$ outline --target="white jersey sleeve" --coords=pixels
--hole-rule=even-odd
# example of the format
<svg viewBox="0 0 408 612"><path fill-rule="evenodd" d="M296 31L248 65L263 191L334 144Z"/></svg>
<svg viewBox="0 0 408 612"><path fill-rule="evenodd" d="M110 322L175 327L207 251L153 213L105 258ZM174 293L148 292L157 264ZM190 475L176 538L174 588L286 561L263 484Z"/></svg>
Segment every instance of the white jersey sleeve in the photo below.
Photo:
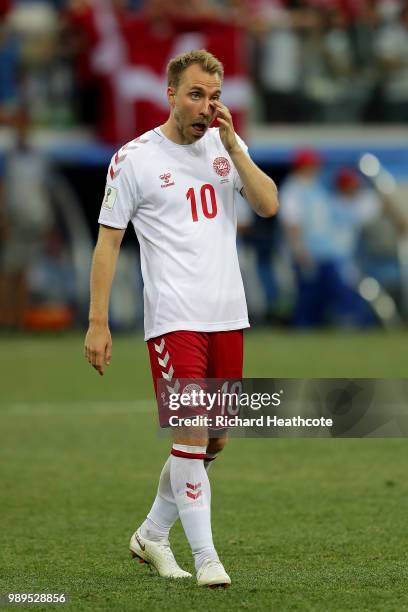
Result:
<svg viewBox="0 0 408 612"><path fill-rule="evenodd" d="M234 176L233 180L234 184L234 188L239 192L243 189L243 183L234 165ZM238 134L235 134L236 136L237 141L239 145L246 155L249 157L248 148L246 144Z"/></svg>
<svg viewBox="0 0 408 612"><path fill-rule="evenodd" d="M119 151L112 158L108 171L105 192L99 216L99 223L108 226L121 229L125 229L137 210L139 202L137 185L135 176L128 158Z"/></svg>

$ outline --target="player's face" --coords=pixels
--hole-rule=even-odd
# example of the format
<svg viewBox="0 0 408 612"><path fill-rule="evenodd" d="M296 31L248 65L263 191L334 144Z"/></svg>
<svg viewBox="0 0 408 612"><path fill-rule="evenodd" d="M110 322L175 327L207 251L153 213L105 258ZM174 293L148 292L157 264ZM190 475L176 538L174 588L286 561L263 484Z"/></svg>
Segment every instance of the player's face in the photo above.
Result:
<svg viewBox="0 0 408 612"><path fill-rule="evenodd" d="M206 132L216 115L216 111L213 102L219 99L221 94L221 81L218 74L211 74L203 71L199 65L193 64L184 71L181 76L180 82L176 90L169 88L169 99L172 106L172 113L180 136L184 144L190 144L201 138Z"/></svg>

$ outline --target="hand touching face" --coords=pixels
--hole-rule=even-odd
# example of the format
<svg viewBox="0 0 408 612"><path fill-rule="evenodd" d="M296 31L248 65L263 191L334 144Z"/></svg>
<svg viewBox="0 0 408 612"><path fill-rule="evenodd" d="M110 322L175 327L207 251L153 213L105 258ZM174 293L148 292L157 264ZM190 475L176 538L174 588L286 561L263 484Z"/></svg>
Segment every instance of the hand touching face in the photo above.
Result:
<svg viewBox="0 0 408 612"><path fill-rule="evenodd" d="M229 154L233 153L235 150L239 150L240 148L236 138L231 114L228 108L219 100L216 100L212 103L216 111L215 119L219 122L219 131L221 140L225 148Z"/></svg>

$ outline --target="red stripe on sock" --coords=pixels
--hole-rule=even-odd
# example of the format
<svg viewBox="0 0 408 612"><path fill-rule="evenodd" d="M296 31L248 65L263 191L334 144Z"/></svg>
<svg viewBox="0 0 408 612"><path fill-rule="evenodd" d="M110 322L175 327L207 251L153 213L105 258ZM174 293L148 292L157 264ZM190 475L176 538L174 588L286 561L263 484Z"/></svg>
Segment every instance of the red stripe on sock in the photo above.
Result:
<svg viewBox="0 0 408 612"><path fill-rule="evenodd" d="M193 490L195 490L201 487L202 483L200 482L194 485L195 484L189 483L187 481L186 486L189 488Z"/></svg>
<svg viewBox="0 0 408 612"><path fill-rule="evenodd" d="M206 454L204 453L190 453L186 452L176 449L172 448L171 450L171 454L178 457L193 459L202 459L200 460L206 459Z"/></svg>
<svg viewBox="0 0 408 612"><path fill-rule="evenodd" d="M196 494L189 492L191 491L186 491L186 495L194 500L198 499L202 494L202 491L200 490Z"/></svg>

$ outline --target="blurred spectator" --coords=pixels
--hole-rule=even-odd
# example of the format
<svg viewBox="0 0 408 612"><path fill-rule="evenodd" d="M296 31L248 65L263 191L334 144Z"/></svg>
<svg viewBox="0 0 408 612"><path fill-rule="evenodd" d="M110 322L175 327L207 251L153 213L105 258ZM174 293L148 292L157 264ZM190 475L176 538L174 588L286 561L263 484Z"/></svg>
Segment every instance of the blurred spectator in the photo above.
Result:
<svg viewBox="0 0 408 612"><path fill-rule="evenodd" d="M346 262L356 257L358 245L362 230L380 218L383 213L391 223L397 233L404 234L408 231L408 222L406 217L401 213L388 196L381 194L364 184L359 174L351 168L344 167L338 171L334 182L335 190L330 203L335 230L334 242L338 257Z"/></svg>
<svg viewBox="0 0 408 612"><path fill-rule="evenodd" d="M0 113L5 100L10 104L15 99L17 79L30 103L30 112L34 121L48 126L71 126L74 120L97 130L106 141L124 141L128 136L113 138L115 133L144 131L145 117L152 115L147 100L147 89L155 102L157 115L164 101L158 99L155 80L163 78L168 57L194 46L208 46L217 54L222 50L226 56L226 72L233 80L233 100L247 97L247 86L238 83L248 58L248 37L241 37L244 30L251 38L252 78L258 92L262 118L269 122L309 122L407 121L408 105L407 65L408 5L405 0L53 0L35 0L15 2L0 0ZM107 117L119 126L109 130ZM238 101L238 116L246 105ZM235 27L240 30L240 35L230 33ZM153 75L145 75L146 70L153 69Z"/></svg>
<svg viewBox="0 0 408 612"><path fill-rule="evenodd" d="M237 131L241 133L245 127L246 112L249 102L249 90L246 65L246 37L241 28L218 18L219 11L214 9L209 2L187 2L155 0L145 1L139 14L131 14L122 2L95 2L72 3L65 16L70 31L71 43L79 77L81 97L85 93L96 102L92 115L98 134L105 142L121 144L163 122L168 114L168 103L165 92L166 67L170 57L194 48L205 48L224 59L225 74L223 89L223 99L232 112Z"/></svg>
<svg viewBox="0 0 408 612"><path fill-rule="evenodd" d="M245 200L244 200L240 194L236 193L234 197L234 201L237 217L237 250L244 286L247 294L248 292L248 279L250 275L247 269L247 260L246 237L249 229L250 229L253 219L252 211Z"/></svg>
<svg viewBox="0 0 408 612"><path fill-rule="evenodd" d="M379 215L381 208L381 201L377 193L372 189L364 187L358 173L353 169L344 167L336 174L334 182L334 192L330 199L330 208L332 213L335 230L333 237L334 252L339 260L343 265L343 269L348 268L352 274L356 259L358 244L362 228Z"/></svg>
<svg viewBox="0 0 408 612"><path fill-rule="evenodd" d="M341 254L357 257L347 268L351 282L362 276L369 276L375 278L380 284L394 299L397 303L401 303L402 271L398 251L399 241L408 238L408 217L406 211L400 207L390 194L385 192L378 187L368 186L354 170L346 168L339 172L336 178L336 189L333 201L333 208L335 213L336 233L336 243Z"/></svg>
<svg viewBox="0 0 408 612"><path fill-rule="evenodd" d="M360 71L355 68L352 45L347 24L338 9L333 8L329 10L323 10L319 16L319 25L314 34L312 42L307 51L305 62L307 67L304 78L305 88L305 94L313 110L312 120L334 123L335 122L354 121L359 117L360 108L364 103L369 91Z"/></svg>
<svg viewBox="0 0 408 612"><path fill-rule="evenodd" d="M294 160L293 170L280 189L280 199L281 205L280 218L286 231L293 259L297 290L293 321L296 327L310 327L329 322L334 322L345 325L370 325L374 319L364 302L344 277L344 260L350 256L351 241L348 232L355 222L354 211L350 209L339 209L340 204L333 207L328 193L324 188L319 178L321 160L317 154L310 150L299 151ZM340 241L336 240L341 222Z"/></svg>
<svg viewBox="0 0 408 612"><path fill-rule="evenodd" d="M258 77L263 108L263 117L266 121L277 122L305 122L308 118L308 105L304 93L304 79L305 57L304 51L308 34L316 24L315 13L307 7L295 9L286 6L286 3L280 0L272 0L258 4L257 11L250 22L252 31L257 35L259 42L259 59L260 63Z"/></svg>
<svg viewBox="0 0 408 612"><path fill-rule="evenodd" d="M262 219L256 216L243 198L237 194L235 198L235 204L237 215L237 247L240 266L248 303L248 307L251 312L253 320L267 322L275 321L275 310L278 293L278 289L274 272L272 254L276 249L276 244L274 227L269 219Z"/></svg>
<svg viewBox="0 0 408 612"><path fill-rule="evenodd" d="M0 325L11 328L22 327L29 303L28 278L29 267L38 259L43 247L46 235L53 223L53 215L46 187L48 168L47 162L29 147L29 124L27 114L22 112L15 117L15 148L7 155L4 174L1 181L0 200L0 223L3 247L1 255L2 259L0 269Z"/></svg>
<svg viewBox="0 0 408 612"><path fill-rule="evenodd" d="M349 39L352 56L353 65L359 73L372 62L372 44L374 36L374 29L376 21L376 15L378 0L332 0L326 4L326 9L335 13L338 17L337 21L345 27Z"/></svg>
<svg viewBox="0 0 408 612"><path fill-rule="evenodd" d="M62 127L72 124L73 116L73 92L72 71L63 44L63 40L60 36L59 13L49 2L38 1L14 3L8 15L4 25L10 41L17 41L16 50L14 54L14 77L18 76L18 89L19 101L23 100L33 122L51 127Z"/></svg>
<svg viewBox="0 0 408 612"><path fill-rule="evenodd" d="M381 79L383 98L383 118L390 122L408 122L408 2L405 2L398 15L385 22L379 30L376 40L375 50L378 62L378 73Z"/></svg>
<svg viewBox="0 0 408 612"><path fill-rule="evenodd" d="M0 7L0 122L7 119L8 115L12 112L13 108L18 102L18 87L17 83L18 75L18 43L16 37L11 34L6 26L5 17L6 11L4 7L2 15L1 4Z"/></svg>
<svg viewBox="0 0 408 612"><path fill-rule="evenodd" d="M279 249L279 241L278 223L276 218L265 219L252 215L251 223L246 229L244 239L247 245L250 246L254 253L256 270L263 293L265 306L264 313L265 322L274 322L278 320L279 316L278 310L280 305L278 304L279 292L278 285L274 270L274 258Z"/></svg>
<svg viewBox="0 0 408 612"><path fill-rule="evenodd" d="M110 82L101 80L106 74L113 73L118 74L125 66L127 58L119 33L130 18L126 0L114 0L110 2L102 3L89 0L70 0L62 14L61 26L66 45L66 53L70 60L75 76L75 108L77 120L81 125L92 127L96 130L101 117L104 102L101 97L110 97ZM127 111L125 104L121 107Z"/></svg>

